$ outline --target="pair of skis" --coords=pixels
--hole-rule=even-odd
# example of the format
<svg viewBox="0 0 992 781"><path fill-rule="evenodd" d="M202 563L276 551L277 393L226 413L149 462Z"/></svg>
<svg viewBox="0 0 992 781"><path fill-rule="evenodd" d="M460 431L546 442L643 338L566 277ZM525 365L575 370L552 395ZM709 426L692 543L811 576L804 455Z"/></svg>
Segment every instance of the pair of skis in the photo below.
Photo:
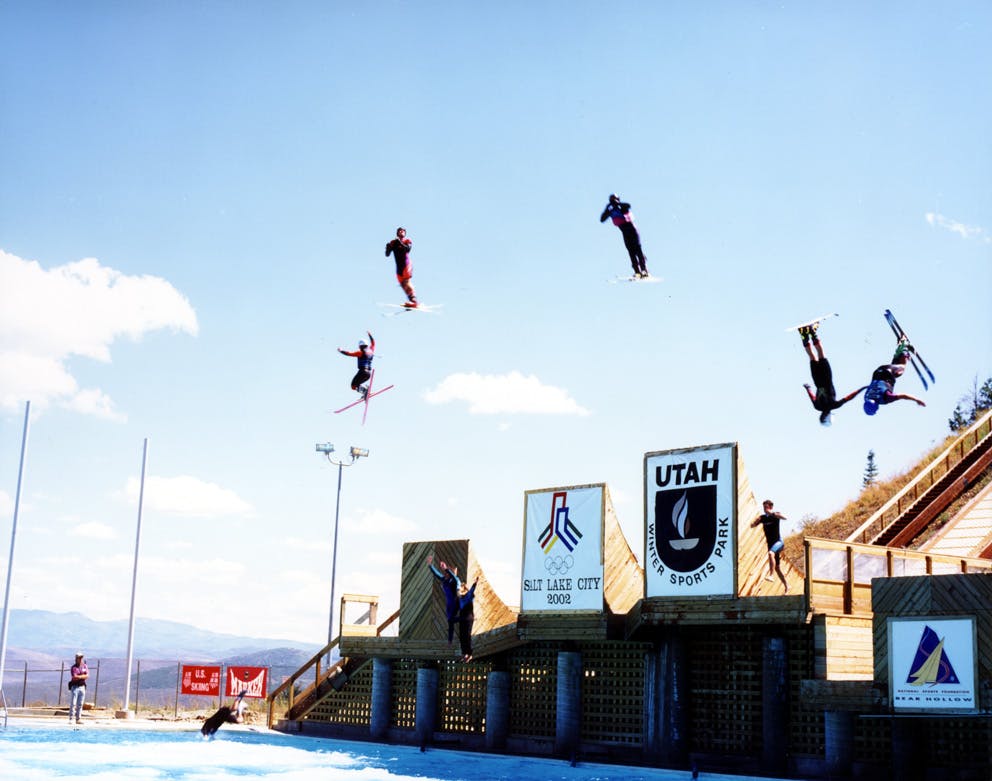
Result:
<svg viewBox="0 0 992 781"><path fill-rule="evenodd" d="M923 372L925 371L931 383L935 383L935 376L917 350L913 347L909 354L909 361L913 367L921 381L925 390L929 390L929 385ZM905 332L896 319L890 310L886 309L884 313L884 317L898 340L904 341L911 346L912 344Z"/></svg>
<svg viewBox="0 0 992 781"><path fill-rule="evenodd" d="M925 390L929 390L929 384L935 382L935 376L917 350L913 346L909 360L920 379ZM890 310L886 309L884 313L884 317L898 340L904 340L911 345L910 340ZM786 329L788 331L798 330L816 325L828 318L838 316L838 313L828 313L817 318ZM926 378L929 377L929 383Z"/></svg>
<svg viewBox="0 0 992 781"><path fill-rule="evenodd" d="M367 388L369 388L362 398L339 409L333 411L335 415L364 403L362 419L362 424L364 426L368 411L369 402L372 398L381 394L393 388L393 384L372 393L375 370L371 372Z"/></svg>

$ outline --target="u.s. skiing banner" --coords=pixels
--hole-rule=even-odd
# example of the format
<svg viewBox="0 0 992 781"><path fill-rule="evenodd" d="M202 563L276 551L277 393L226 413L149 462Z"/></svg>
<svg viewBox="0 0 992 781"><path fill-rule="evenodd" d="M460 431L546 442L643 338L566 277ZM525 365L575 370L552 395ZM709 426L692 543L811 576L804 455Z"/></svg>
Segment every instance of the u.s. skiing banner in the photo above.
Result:
<svg viewBox="0 0 992 781"><path fill-rule="evenodd" d="M736 444L723 444L695 448L645 453L645 597L732 595L736 593Z"/></svg>
<svg viewBox="0 0 992 781"><path fill-rule="evenodd" d="M604 487L600 485L538 490L525 492L525 522L523 552L521 611L538 611L603 610L603 535L605 506Z"/></svg>
<svg viewBox="0 0 992 781"><path fill-rule="evenodd" d="M894 711L974 711L977 707L976 678L976 633L974 617L955 618L931 616L915 618L888 618L888 644L891 703Z"/></svg>

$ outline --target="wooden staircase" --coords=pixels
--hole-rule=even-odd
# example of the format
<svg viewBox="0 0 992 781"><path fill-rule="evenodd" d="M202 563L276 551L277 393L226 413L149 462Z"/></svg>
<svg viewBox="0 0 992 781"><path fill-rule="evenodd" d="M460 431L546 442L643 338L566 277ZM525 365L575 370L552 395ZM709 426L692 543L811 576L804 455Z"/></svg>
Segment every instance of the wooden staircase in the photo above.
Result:
<svg viewBox="0 0 992 781"><path fill-rule="evenodd" d="M301 720L333 691L338 691L364 666L371 660L364 657L344 657L327 667L323 661L339 645L341 638L340 634L305 663L267 697L268 711L267 724L270 729L275 721L275 704L277 699L284 695L288 697L288 705L283 717L289 720ZM376 627L374 634L379 637L399 616L398 610L384 622ZM298 682L312 679L312 683L298 692ZM342 616L344 613L344 602L342 602ZM372 634L366 631L361 634Z"/></svg>
<svg viewBox="0 0 992 781"><path fill-rule="evenodd" d="M906 547L992 464L992 411L985 414L860 527L847 538L847 542L893 547Z"/></svg>

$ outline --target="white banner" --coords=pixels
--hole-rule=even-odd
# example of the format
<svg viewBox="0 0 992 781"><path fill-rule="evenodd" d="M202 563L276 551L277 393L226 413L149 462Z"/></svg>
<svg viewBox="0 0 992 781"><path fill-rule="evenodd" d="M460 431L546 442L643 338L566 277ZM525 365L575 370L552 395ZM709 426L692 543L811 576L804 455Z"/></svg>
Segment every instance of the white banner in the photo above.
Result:
<svg viewBox="0 0 992 781"><path fill-rule="evenodd" d="M971 711L977 708L975 677L976 667L976 648L975 619L971 617L960 618L923 617L914 619L888 618L888 649L890 665L890 700L894 710L933 711Z"/></svg>
<svg viewBox="0 0 992 781"><path fill-rule="evenodd" d="M734 595L736 591L735 571L736 547L736 447L732 444L649 453L645 454L645 572L647 597Z"/></svg>
<svg viewBox="0 0 992 781"><path fill-rule="evenodd" d="M603 610L603 559L604 493L602 485L530 491L525 493L525 520L521 604L521 611L536 611Z"/></svg>

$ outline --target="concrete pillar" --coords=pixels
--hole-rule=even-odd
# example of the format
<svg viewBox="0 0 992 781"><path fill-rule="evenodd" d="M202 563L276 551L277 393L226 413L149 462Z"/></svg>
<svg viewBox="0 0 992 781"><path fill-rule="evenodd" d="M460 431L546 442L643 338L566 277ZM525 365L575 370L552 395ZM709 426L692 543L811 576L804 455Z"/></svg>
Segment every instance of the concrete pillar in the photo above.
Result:
<svg viewBox="0 0 992 781"><path fill-rule="evenodd" d="M487 750L502 750L506 748L509 729L510 697L510 672L494 670L489 673L487 680L487 697L485 743Z"/></svg>
<svg viewBox="0 0 992 781"><path fill-rule="evenodd" d="M559 651L557 663L557 712L555 746L555 754L566 757L573 757L578 750L581 725L581 688L583 671L581 653L572 651Z"/></svg>
<svg viewBox="0 0 992 781"><path fill-rule="evenodd" d="M370 737L375 740L379 740L385 737L391 722L393 665L391 660L375 656L373 660L373 669L370 722Z"/></svg>
<svg viewBox="0 0 992 781"><path fill-rule="evenodd" d="M855 718L853 713L846 711L824 711L825 744L825 762L828 775L846 777L850 776L853 768L854 752L854 736Z"/></svg>
<svg viewBox="0 0 992 781"><path fill-rule="evenodd" d="M679 632L674 632L666 638L667 656L665 667L663 717L659 725L662 730L660 737L661 754L666 764L683 766L688 760L689 734L688 716L689 696L689 669L684 640Z"/></svg>
<svg viewBox="0 0 992 781"><path fill-rule="evenodd" d="M417 689L415 719L415 731L418 742L422 746L429 744L432 740L436 725L436 718L438 698L439 671L435 668L422 667L417 670Z"/></svg>
<svg viewBox="0 0 992 781"><path fill-rule="evenodd" d="M785 638L772 636L764 638L762 660L762 769L777 775L783 774L788 765L789 704L788 699L788 662Z"/></svg>

